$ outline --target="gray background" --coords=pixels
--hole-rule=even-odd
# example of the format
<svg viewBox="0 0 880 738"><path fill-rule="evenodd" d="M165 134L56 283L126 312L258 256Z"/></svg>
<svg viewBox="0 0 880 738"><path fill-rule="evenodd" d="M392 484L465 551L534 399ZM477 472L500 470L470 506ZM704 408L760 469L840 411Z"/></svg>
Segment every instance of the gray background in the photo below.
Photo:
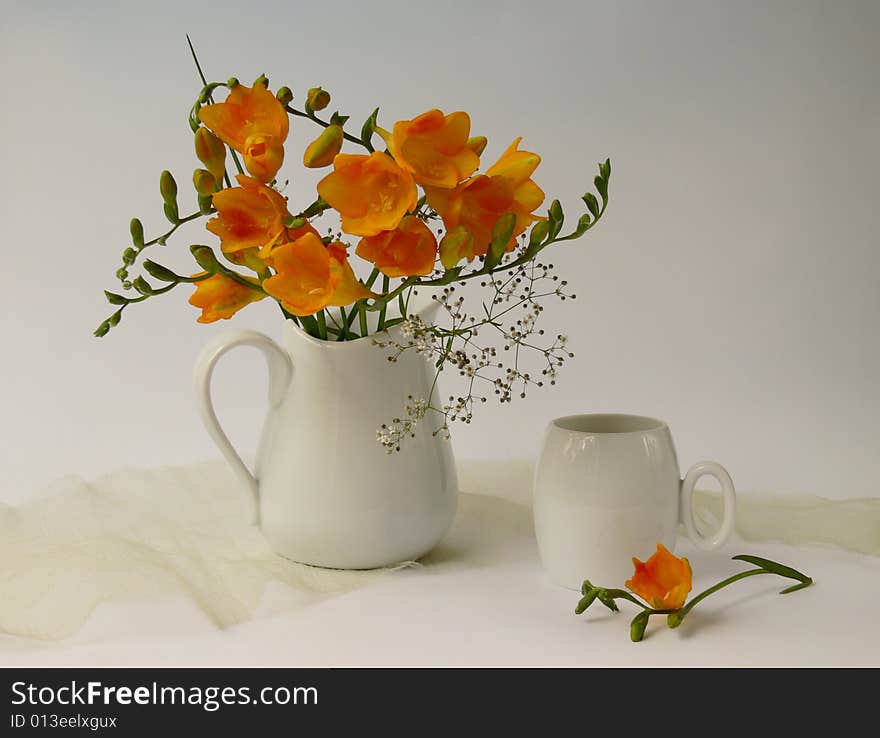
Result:
<svg viewBox="0 0 880 738"><path fill-rule="evenodd" d="M209 78L253 80L262 71L303 98L306 88L321 83L357 125L378 104L384 124L433 108L469 110L475 131L491 138L484 160L490 164L517 134L544 159L534 178L573 215L600 159L613 158L612 199L606 221L584 240L559 248L552 258L579 298L547 313L547 321L569 334L577 358L565 368L559 385L508 406L483 406L473 425L456 429L455 450L470 457L534 457L548 419L577 411L618 410L661 416L671 423L683 465L713 457L728 466L740 489L843 497L876 495L880 359L876 205L880 144L880 4L873 2L556 2L184 3L0 2L0 121L3 379L0 499L17 499L63 473L91 475L122 466L182 463L218 456L193 413L190 368L203 342L225 329L248 326L279 336L280 318L268 303L251 307L232 322L198 326L185 289L128 311L121 327L100 342L89 333L110 312L103 302L135 213L153 235L163 224L157 186L160 169L172 169L183 190L196 163L185 116L199 88L183 37L191 32ZM218 408L238 444L253 448L264 405L265 381L259 356L242 352L219 369ZM300 152L315 131L295 122L288 149L291 199L308 203L319 175L298 167ZM197 223L160 256L171 266L188 269L186 244L209 238Z"/></svg>

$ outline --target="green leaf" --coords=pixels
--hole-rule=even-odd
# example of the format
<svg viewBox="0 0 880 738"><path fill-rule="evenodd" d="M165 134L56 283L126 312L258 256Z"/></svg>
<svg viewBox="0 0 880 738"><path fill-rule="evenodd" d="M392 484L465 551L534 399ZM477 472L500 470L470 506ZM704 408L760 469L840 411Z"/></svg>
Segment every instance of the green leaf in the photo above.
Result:
<svg viewBox="0 0 880 738"><path fill-rule="evenodd" d="M363 144L370 152L374 151L371 141L377 122L377 117L380 109L377 107L364 123L361 130L361 140Z"/></svg>
<svg viewBox="0 0 880 738"><path fill-rule="evenodd" d="M109 303L115 305L123 305L128 303L129 301L126 297L105 290L104 294Z"/></svg>
<svg viewBox="0 0 880 738"><path fill-rule="evenodd" d="M558 200L554 200L551 204L548 212L549 228L549 236L551 240L557 236L561 230L564 220L564 215L562 207Z"/></svg>
<svg viewBox="0 0 880 738"><path fill-rule="evenodd" d="M813 582L810 577L792 568L774 561L755 556L747 555L738 555L731 558L734 560L739 560L748 562L781 576L797 580L803 583L808 581Z"/></svg>
<svg viewBox="0 0 880 738"><path fill-rule="evenodd" d="M154 294L154 289L144 278L139 276L133 281L132 285L140 294L145 295L150 295Z"/></svg>
<svg viewBox="0 0 880 738"><path fill-rule="evenodd" d="M108 321L103 321L93 333L94 337L104 337L108 333L110 329L110 325Z"/></svg>
<svg viewBox="0 0 880 738"><path fill-rule="evenodd" d="M150 260L145 260L142 267L152 276L157 279L164 282L178 282L183 281L181 277L169 269L157 263Z"/></svg>
<svg viewBox="0 0 880 738"><path fill-rule="evenodd" d="M317 321L313 316L298 316L298 319L306 332L310 335L317 337L319 336L319 329Z"/></svg>
<svg viewBox="0 0 880 738"><path fill-rule="evenodd" d="M500 217L493 228L492 237L485 259L485 267L490 270L497 266L504 254L511 239L516 222L516 215L513 213L508 213Z"/></svg>
<svg viewBox="0 0 880 738"><path fill-rule="evenodd" d="M120 308L107 319L107 324L111 327L115 327L120 322L122 314L122 308Z"/></svg>
<svg viewBox="0 0 880 738"><path fill-rule="evenodd" d="M140 250L144 248L144 230L141 221L137 218L132 218L130 225L130 231L133 244L136 249Z"/></svg>
<svg viewBox="0 0 880 738"><path fill-rule="evenodd" d="M780 592L780 594L786 594L791 593L810 586L813 584L813 580L811 578L807 578L806 580L785 589Z"/></svg>
<svg viewBox="0 0 880 738"><path fill-rule="evenodd" d="M606 185L611 178L611 159L607 159L604 161L599 163L599 174L601 174L606 183Z"/></svg>
<svg viewBox="0 0 880 738"><path fill-rule="evenodd" d="M595 197L591 192L587 192L582 198L593 217L598 217L600 212L600 207Z"/></svg>

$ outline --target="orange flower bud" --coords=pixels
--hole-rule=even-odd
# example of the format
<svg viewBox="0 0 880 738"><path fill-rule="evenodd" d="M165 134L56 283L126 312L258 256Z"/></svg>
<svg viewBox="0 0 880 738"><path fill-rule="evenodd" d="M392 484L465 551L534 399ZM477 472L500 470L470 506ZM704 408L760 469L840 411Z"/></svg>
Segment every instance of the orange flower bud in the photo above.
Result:
<svg viewBox="0 0 880 738"><path fill-rule="evenodd" d="M474 240L471 257L485 254L491 241L493 228L503 214L514 213L516 218L511 238L505 249L509 251L515 248L517 236L524 232L531 223L542 218L531 213L544 201L544 193L530 178L540 161L538 154L517 150L521 138L517 138L485 175L476 175L452 189L424 186L428 204L441 215L448 233L461 224L473 235Z"/></svg>
<svg viewBox="0 0 880 738"><path fill-rule="evenodd" d="M224 102L202 107L199 111L199 120L207 126L224 142L243 155L245 165L252 176L264 183L271 181L280 169L284 156L283 146L289 131L289 120L283 106L263 84L255 84L252 88L239 84L232 89Z"/></svg>
<svg viewBox="0 0 880 738"><path fill-rule="evenodd" d="M341 214L342 230L352 235L373 236L383 231L395 229L405 214L414 209L417 203L417 189L411 175L396 164L392 158L381 152L374 152L369 155L338 154L334 160L334 170L320 181L317 186L318 194Z"/></svg>
<svg viewBox="0 0 880 738"><path fill-rule="evenodd" d="M465 145L474 152L478 156L480 156L486 148L488 141L485 136L475 136L468 139Z"/></svg>
<svg viewBox="0 0 880 738"><path fill-rule="evenodd" d="M197 320L201 323L210 323L222 319L228 319L237 312L251 303L261 300L266 295L260 290L251 288L221 273L217 273L205 279L195 283L195 291L188 300L191 305L202 309L202 314ZM258 286L258 280L246 278L250 282ZM203 273L192 276L201 276Z"/></svg>
<svg viewBox="0 0 880 738"><path fill-rule="evenodd" d="M270 247L285 235L286 230L284 224L289 215L285 198L278 192L254 179L243 175L237 175L240 186L221 190L213 195L213 204L218 214L206 224L208 230L221 238L221 250L228 255L253 247Z"/></svg>
<svg viewBox="0 0 880 738"><path fill-rule="evenodd" d="M343 127L337 124L331 124L305 149L303 160L304 165L309 168L320 168L331 165L335 157L341 150L344 139Z"/></svg>
<svg viewBox="0 0 880 738"><path fill-rule="evenodd" d="M429 274L433 271L438 248L435 236L422 220L414 216L404 216L397 229L361 239L356 250L357 255L373 263L387 277L421 276Z"/></svg>
<svg viewBox="0 0 880 738"><path fill-rule="evenodd" d="M470 118L465 112L456 112L446 116L439 110L433 109L413 119L395 123L391 135L387 140L389 149L399 165L411 173L418 184L451 189L473 173L479 165L479 156L467 145L470 128Z"/></svg>
<svg viewBox="0 0 880 738"><path fill-rule="evenodd" d="M320 87L309 88L307 95L307 105L314 111L319 111L324 109L329 105L331 98L330 93L324 90Z"/></svg>
<svg viewBox="0 0 880 738"><path fill-rule="evenodd" d="M289 87L283 86L277 90L276 97L282 105L288 105L293 99L293 94Z"/></svg>
<svg viewBox="0 0 880 738"><path fill-rule="evenodd" d="M212 175L217 182L221 182L225 171L226 148L221 140L206 128L200 127L195 134L195 150L198 158Z"/></svg>
<svg viewBox="0 0 880 738"><path fill-rule="evenodd" d="M277 247L272 253L277 274L263 281L263 289L278 300L289 313L300 316L310 315L330 305L338 306L345 305L373 294L357 280L350 265L347 261L345 247L337 243L326 247L315 233L307 233L294 241Z"/></svg>
<svg viewBox="0 0 880 738"><path fill-rule="evenodd" d="M213 175L210 171L203 169L195 169L193 175L193 184L198 194L204 197L211 197L215 191L217 183Z"/></svg>
<svg viewBox="0 0 880 738"><path fill-rule="evenodd" d="M635 572L632 578L625 583L626 587L642 598L655 609L676 610L683 606L692 587L692 572L687 558L677 558L660 543L656 551L645 563L633 557Z"/></svg>

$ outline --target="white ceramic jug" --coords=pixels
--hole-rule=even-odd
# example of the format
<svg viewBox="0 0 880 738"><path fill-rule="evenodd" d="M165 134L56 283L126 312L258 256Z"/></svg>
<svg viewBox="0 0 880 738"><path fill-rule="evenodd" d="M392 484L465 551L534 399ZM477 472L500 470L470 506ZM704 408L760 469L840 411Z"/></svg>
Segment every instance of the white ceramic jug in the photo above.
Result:
<svg viewBox="0 0 880 738"><path fill-rule="evenodd" d="M428 400L433 378L434 366L411 350L403 353L396 362L388 362L388 353L367 338L349 342L320 341L286 320L283 348L265 335L250 330L222 334L204 348L195 365L195 390L200 412L209 433L241 481L256 496L259 525L276 552L295 561L324 567L358 569L386 566L416 559L431 550L448 530L456 509L457 480L450 442L434 434L430 415L416 426L414 439L407 437L399 452L388 454L375 437L379 426L402 414L408 395ZM238 346L252 346L264 353L269 369L269 410L252 475L220 426L212 404L210 386L213 369L222 355Z"/></svg>

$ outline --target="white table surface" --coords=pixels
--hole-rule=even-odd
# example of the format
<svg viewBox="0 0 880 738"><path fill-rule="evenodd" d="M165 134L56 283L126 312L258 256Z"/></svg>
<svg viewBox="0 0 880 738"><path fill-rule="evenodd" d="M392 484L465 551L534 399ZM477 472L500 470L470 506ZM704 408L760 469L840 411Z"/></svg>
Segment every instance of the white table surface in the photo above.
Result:
<svg viewBox="0 0 880 738"><path fill-rule="evenodd" d="M60 642L40 642L0 636L1 665L365 666L880 666L880 633L875 623L880 604L880 559L821 546L791 546L731 541L722 553L702 554L683 541L677 552L689 556L695 573L694 593L743 568L728 557L736 553L752 553L788 563L814 577L816 586L782 597L776 593L789 582L773 576L751 578L702 602L676 632L666 628L661 617L653 620L643 643L630 643L627 630L634 608L621 602L623 613L614 616L596 604L584 617L572 614L579 594L556 587L543 575L530 526L495 536L485 525L456 523L433 562L424 567L394 572L379 582L346 594L315 599L276 583L269 586L254 620L225 630L217 629L193 603L181 597L102 604L76 636ZM443 560L470 562L466 567L444 565ZM500 558L506 563L483 565L480 561Z"/></svg>

